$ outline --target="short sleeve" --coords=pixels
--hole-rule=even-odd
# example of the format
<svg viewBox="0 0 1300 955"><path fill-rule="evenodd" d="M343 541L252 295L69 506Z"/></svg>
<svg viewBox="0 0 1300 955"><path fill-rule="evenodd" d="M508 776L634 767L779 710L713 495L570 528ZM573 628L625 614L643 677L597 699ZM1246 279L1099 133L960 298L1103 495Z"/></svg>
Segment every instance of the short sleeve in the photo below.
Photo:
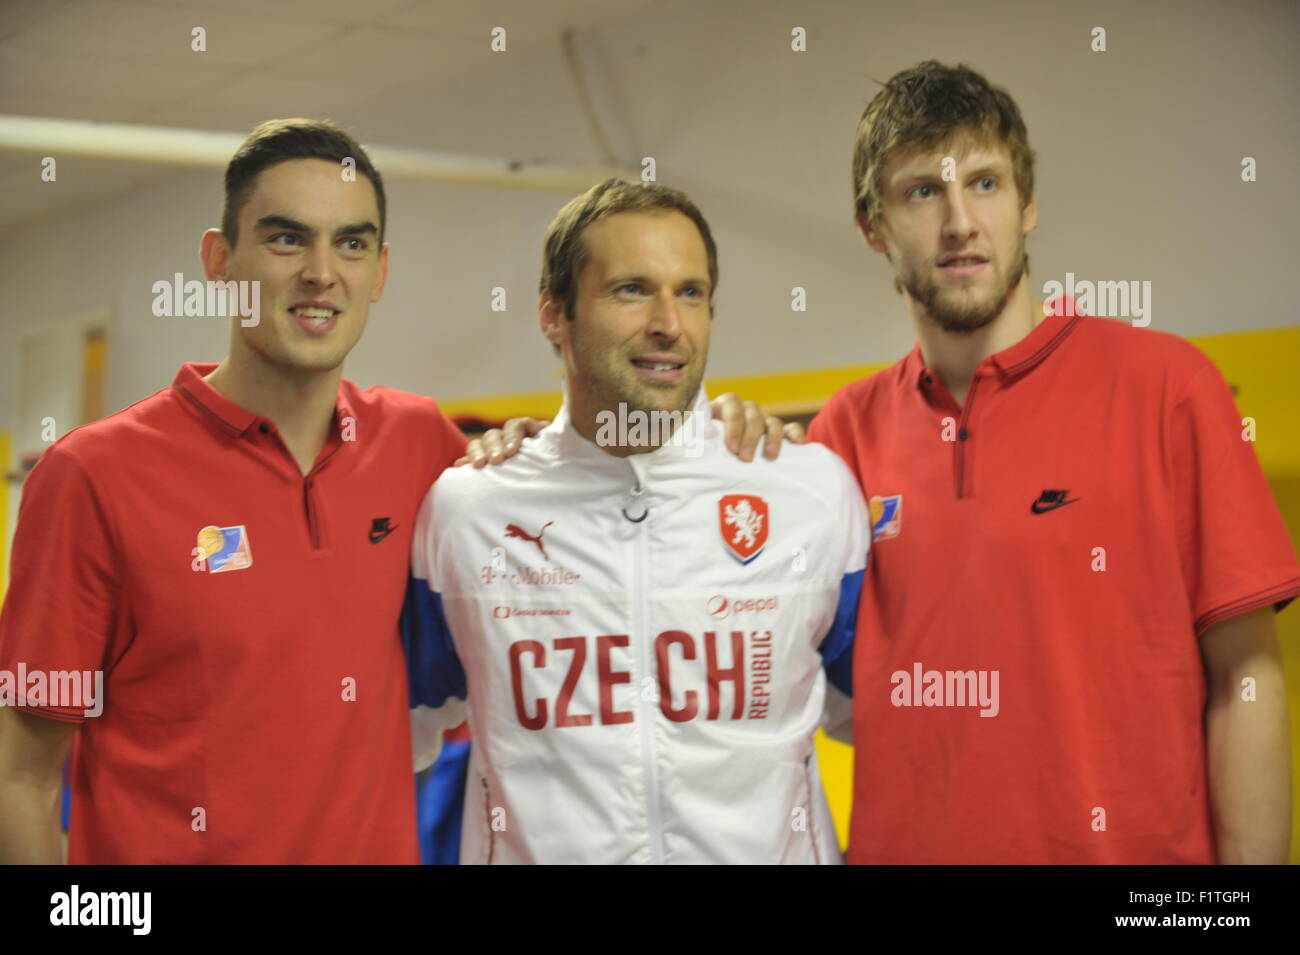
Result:
<svg viewBox="0 0 1300 955"><path fill-rule="evenodd" d="M853 452L853 435L851 424L843 413L845 392L841 390L828 401L810 423L808 434L809 441L821 444L829 448L844 461L860 485L861 479L855 468L855 456Z"/></svg>
<svg viewBox="0 0 1300 955"><path fill-rule="evenodd" d="M1279 609L1300 592L1300 565L1236 404L1219 370L1208 363L1189 379L1172 411L1169 429L1172 479L1174 488L1180 560L1198 634L1222 620L1272 604Z"/></svg>
<svg viewBox="0 0 1300 955"><path fill-rule="evenodd" d="M102 671L122 600L122 587L118 569L120 565L110 521L93 483L77 459L58 444L46 450L25 482L11 555L10 583L0 614L0 670L18 674L20 666L27 672ZM68 722L84 721L85 707L26 705L19 709Z"/></svg>
<svg viewBox="0 0 1300 955"><path fill-rule="evenodd" d="M434 441L436 452L433 461L435 469L430 483L462 456L467 445L468 441L464 434L434 402Z"/></svg>
<svg viewBox="0 0 1300 955"><path fill-rule="evenodd" d="M809 424L808 437L810 442L820 443L829 446L833 437L832 433L833 429L830 421L832 404L835 398L832 398L820 409Z"/></svg>

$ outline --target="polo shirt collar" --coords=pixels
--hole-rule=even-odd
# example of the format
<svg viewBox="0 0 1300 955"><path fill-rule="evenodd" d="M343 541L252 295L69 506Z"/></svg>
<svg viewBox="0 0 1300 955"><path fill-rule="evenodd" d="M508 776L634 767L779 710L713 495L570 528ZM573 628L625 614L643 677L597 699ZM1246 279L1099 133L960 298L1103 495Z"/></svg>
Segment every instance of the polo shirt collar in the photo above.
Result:
<svg viewBox="0 0 1300 955"><path fill-rule="evenodd" d="M979 366L994 368L1006 377L1026 373L1038 365L1061 344L1076 326L1079 319L1078 315L1053 314L1046 317L1029 334L1013 345L985 359ZM925 364L918 341L905 360L906 379L918 388L928 384L932 374Z"/></svg>
<svg viewBox="0 0 1300 955"><path fill-rule="evenodd" d="M988 361L1006 376L1025 373L1038 365L1065 340L1078 322L1078 316L1053 314L1046 317L1024 338L1015 344L990 357Z"/></svg>
<svg viewBox="0 0 1300 955"><path fill-rule="evenodd" d="M187 398L215 424L233 436L241 436L263 423L269 424L273 423L239 406L206 381L205 377L218 367L217 363L203 363L187 362L181 366L173 382L173 387ZM335 423L341 422L351 416L355 421L355 414L347 398L347 382L341 380L336 405Z"/></svg>

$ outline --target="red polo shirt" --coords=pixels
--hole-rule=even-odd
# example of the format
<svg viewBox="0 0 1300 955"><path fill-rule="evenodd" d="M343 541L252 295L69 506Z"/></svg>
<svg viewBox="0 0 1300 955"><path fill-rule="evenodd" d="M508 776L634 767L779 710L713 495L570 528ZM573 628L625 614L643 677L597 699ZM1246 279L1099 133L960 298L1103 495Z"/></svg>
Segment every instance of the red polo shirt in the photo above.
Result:
<svg viewBox="0 0 1300 955"><path fill-rule="evenodd" d="M398 626L418 505L437 475L460 454L465 441L432 400L384 388L361 389L343 380L330 436L308 476L303 477L272 422L239 408L202 379L215 365L185 364L171 387L95 424L76 429L45 452L25 485L13 550L11 586L0 617L0 671L104 671L103 715L68 706L25 706L29 712L81 723L74 760L70 863L418 863L406 678Z"/></svg>
<svg viewBox="0 0 1300 955"><path fill-rule="evenodd" d="M835 449L854 471L873 506L873 569L864 588L855 659L855 781L849 859L859 863L1212 863L1214 859L1203 723L1206 689L1197 636L1216 622L1261 607L1284 604L1300 592L1300 567L1227 386L1211 362L1181 338L1107 319L1048 317L1025 340L979 364L963 408L925 367L918 347L899 364L841 390L814 421L811 436Z"/></svg>

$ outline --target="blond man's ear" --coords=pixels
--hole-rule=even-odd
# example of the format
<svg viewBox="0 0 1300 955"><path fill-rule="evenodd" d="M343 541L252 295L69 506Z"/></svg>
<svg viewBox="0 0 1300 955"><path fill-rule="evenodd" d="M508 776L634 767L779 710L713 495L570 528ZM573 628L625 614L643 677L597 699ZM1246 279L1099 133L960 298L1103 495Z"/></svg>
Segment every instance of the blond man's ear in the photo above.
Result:
<svg viewBox="0 0 1300 955"><path fill-rule="evenodd" d="M857 211L855 215L855 221L860 232L871 249L889 257L887 247L878 230L863 212Z"/></svg>

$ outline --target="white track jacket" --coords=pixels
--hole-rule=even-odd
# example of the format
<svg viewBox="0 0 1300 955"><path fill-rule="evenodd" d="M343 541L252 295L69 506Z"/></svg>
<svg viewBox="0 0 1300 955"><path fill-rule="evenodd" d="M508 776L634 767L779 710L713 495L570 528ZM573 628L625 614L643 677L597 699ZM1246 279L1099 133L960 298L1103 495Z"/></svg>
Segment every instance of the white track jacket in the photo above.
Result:
<svg viewBox="0 0 1300 955"><path fill-rule="evenodd" d="M853 633L869 542L868 516L857 485L841 459L821 445L784 445L778 461L741 462L728 451L702 391L689 422L670 443L652 452L615 458L574 430L565 407L554 423L500 467L446 470L423 503L414 537L412 579L402 623L410 670L417 769L431 762L442 730L461 721L467 699L472 743L461 847L462 863L838 863L841 859L822 788L812 740L826 705L826 681L850 694Z"/></svg>

